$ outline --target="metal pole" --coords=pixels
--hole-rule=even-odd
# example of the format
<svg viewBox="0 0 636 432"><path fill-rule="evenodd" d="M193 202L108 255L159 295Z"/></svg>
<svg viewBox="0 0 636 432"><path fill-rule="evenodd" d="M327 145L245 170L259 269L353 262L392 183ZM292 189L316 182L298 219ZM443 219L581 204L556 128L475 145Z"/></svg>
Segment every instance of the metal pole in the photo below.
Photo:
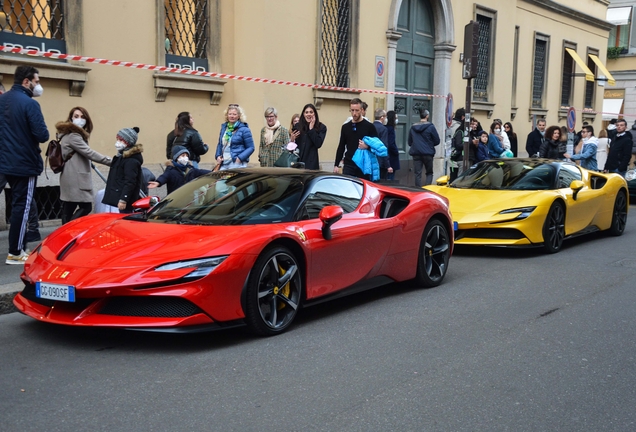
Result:
<svg viewBox="0 0 636 432"><path fill-rule="evenodd" d="M465 122L464 149L463 156L463 168L462 172L467 171L470 165L469 164L470 138L470 130L471 112L472 90L472 79L468 78L467 81L466 93Z"/></svg>

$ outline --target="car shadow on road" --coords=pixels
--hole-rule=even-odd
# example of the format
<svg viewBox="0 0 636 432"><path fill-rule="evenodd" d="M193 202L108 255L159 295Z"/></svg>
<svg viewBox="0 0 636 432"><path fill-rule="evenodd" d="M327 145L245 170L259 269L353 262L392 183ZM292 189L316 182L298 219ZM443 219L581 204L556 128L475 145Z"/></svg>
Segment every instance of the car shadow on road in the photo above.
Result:
<svg viewBox="0 0 636 432"><path fill-rule="evenodd" d="M228 348L242 345L249 346L255 344L269 343L270 339L254 335L245 327L239 327L199 333L167 333L149 332L104 328L74 327L48 324L29 319L21 324L23 331L28 333L31 340L43 345L56 345L72 351L114 351L130 353L155 353L186 354ZM318 321L330 319L335 316L390 297L420 292L421 288L414 287L413 283L394 283L315 305L300 310L294 322L286 334L293 336L295 331L302 331L307 326L316 325ZM443 288L443 283L440 287L427 290L429 292ZM282 335L274 338L286 337Z"/></svg>

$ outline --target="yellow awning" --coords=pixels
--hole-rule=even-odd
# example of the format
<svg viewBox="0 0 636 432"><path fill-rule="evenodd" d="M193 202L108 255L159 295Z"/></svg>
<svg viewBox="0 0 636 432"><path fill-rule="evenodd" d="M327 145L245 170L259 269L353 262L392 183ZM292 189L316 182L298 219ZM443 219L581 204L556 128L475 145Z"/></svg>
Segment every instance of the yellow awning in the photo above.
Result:
<svg viewBox="0 0 636 432"><path fill-rule="evenodd" d="M585 73L585 77L587 81L594 81L595 79L594 73L588 68L586 64L578 55L574 50L570 48L566 48L566 50L572 57L579 66L583 71Z"/></svg>
<svg viewBox="0 0 636 432"><path fill-rule="evenodd" d="M597 66L606 78L609 85L614 85L616 84L615 80L611 74L609 72L605 66L596 55L590 54L589 55L589 56Z"/></svg>

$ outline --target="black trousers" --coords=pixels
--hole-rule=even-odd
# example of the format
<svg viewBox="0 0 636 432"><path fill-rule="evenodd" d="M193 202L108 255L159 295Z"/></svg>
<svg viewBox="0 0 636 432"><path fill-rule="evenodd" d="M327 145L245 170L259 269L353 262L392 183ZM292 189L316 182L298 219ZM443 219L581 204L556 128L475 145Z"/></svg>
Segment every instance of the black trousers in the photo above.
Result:
<svg viewBox="0 0 636 432"><path fill-rule="evenodd" d="M83 216L89 215L92 209L92 204L88 202L70 202L62 201L62 223L64 224L68 222L76 219Z"/></svg>
<svg viewBox="0 0 636 432"><path fill-rule="evenodd" d="M26 249L29 216L35 192L37 180L37 176L29 177L6 175L6 178L12 190L12 210L10 218L9 241L9 253L15 255L19 255L21 251Z"/></svg>

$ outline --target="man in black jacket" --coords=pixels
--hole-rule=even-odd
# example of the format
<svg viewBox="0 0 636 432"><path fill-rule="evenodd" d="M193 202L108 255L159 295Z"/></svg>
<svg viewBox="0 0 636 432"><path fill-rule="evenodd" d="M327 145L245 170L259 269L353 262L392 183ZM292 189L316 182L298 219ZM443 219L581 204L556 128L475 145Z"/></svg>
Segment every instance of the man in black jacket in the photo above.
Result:
<svg viewBox="0 0 636 432"><path fill-rule="evenodd" d="M358 148L365 149L369 148L361 139L366 136L373 137L378 137L378 133L372 123L363 118L363 113L362 102L359 98L355 98L350 101L350 106L351 120L342 125L341 129L340 138L336 154L335 161L334 172L339 172L339 164L342 164L343 174L363 178L370 180L370 176L365 175L352 159L355 152Z"/></svg>
<svg viewBox="0 0 636 432"><path fill-rule="evenodd" d="M545 119L539 119L537 122L536 128L528 134L526 144L526 150L528 154L528 157L538 157L540 148L545 139L544 136L546 125Z"/></svg>
<svg viewBox="0 0 636 432"><path fill-rule="evenodd" d="M0 174L4 175L12 190L12 211L10 219L9 242L9 251L5 264L24 264L28 257L26 250L29 210L33 203L37 180L43 169L43 163L39 143L46 142L50 137L39 104L33 98L41 95L43 90L39 82L39 71L31 66L18 66L14 74L14 84L10 90L0 96Z"/></svg>
<svg viewBox="0 0 636 432"><path fill-rule="evenodd" d="M386 117L386 111L380 108L377 108L374 113L374 120L373 124L376 129L378 136L388 150L388 130L384 124ZM387 180L387 174L394 172L391 168L388 156L384 157L378 156L378 160L380 167L380 180Z"/></svg>
<svg viewBox="0 0 636 432"><path fill-rule="evenodd" d="M617 173L624 177L626 173L628 165L630 161L633 142L631 133L627 130L627 123L625 119L619 119L616 123L616 135L610 144L610 148L605 166L603 172Z"/></svg>

